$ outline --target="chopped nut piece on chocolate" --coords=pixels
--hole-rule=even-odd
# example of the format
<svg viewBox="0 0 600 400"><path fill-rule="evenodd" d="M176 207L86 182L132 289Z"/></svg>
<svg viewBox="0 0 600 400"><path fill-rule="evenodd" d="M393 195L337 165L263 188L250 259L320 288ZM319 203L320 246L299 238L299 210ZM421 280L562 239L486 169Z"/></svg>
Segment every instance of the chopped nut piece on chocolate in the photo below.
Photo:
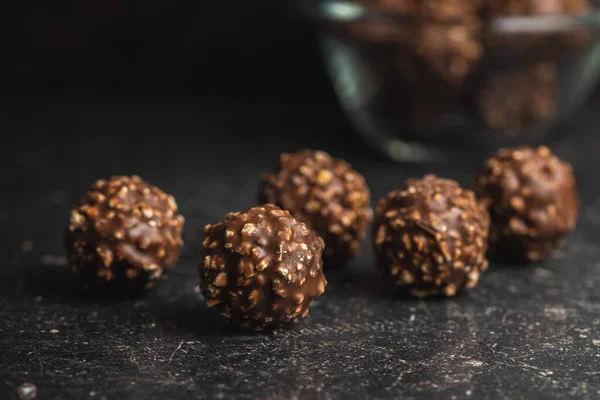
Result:
<svg viewBox="0 0 600 400"><path fill-rule="evenodd" d="M84 288L108 290L123 293L133 292L153 287L157 281L165 277L168 271L176 264L183 241L181 237L184 219L178 212L174 198L157 188L146 183L138 177L116 176L106 180L98 180L84 196L77 207L72 210L65 240L65 246L70 266L78 276Z"/></svg>
<svg viewBox="0 0 600 400"><path fill-rule="evenodd" d="M404 189L391 192L388 196L380 200L376 209L373 236L374 249L379 266L389 272L396 280L397 285L407 288L410 294L420 297L434 295L454 296L461 289L474 287L477 283L481 272L487 269L489 263L485 257L489 224L489 216L487 210L477 202L474 193L469 190L463 190L456 182L430 175L420 179L408 179Z"/></svg>
<svg viewBox="0 0 600 400"><path fill-rule="evenodd" d="M201 280L201 291L209 306L214 307L225 317L245 329L260 330L278 327L306 315L313 299L323 293L327 283L322 270L323 240L289 213L272 204L265 204L240 213L232 213L219 223L205 228L204 257L199 269Z"/></svg>
<svg viewBox="0 0 600 400"><path fill-rule="evenodd" d="M326 245L324 255L326 262L342 262L357 256L359 252L359 241L364 237L367 225L373 215L370 206L370 192L363 177L342 160L332 158L329 154L321 151L303 150L294 154L282 153L277 171L263 175L259 189L259 202L273 203L289 211L299 220L305 223L324 239Z"/></svg>
<svg viewBox="0 0 600 400"><path fill-rule="evenodd" d="M544 257L561 242L568 232L574 228L577 217L579 203L574 176L570 165L560 160L546 147L535 148L521 147L514 149L503 149L485 163L484 168L473 181L473 189L481 201L489 210L492 222L489 236L490 248L502 256L519 259L538 260Z"/></svg>

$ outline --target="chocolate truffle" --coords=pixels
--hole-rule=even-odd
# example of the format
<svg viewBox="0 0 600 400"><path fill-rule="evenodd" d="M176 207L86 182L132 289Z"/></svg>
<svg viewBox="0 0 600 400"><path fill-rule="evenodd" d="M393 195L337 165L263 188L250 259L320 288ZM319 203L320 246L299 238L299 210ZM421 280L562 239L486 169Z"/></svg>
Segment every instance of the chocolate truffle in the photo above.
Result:
<svg viewBox="0 0 600 400"><path fill-rule="evenodd" d="M469 190L463 190L456 182L429 175L421 179L410 179L406 181L404 189L392 191L388 196L380 200L376 208L373 235L374 248L379 266L387 271L395 278L397 285L407 288L409 293L416 296L440 295L453 296L464 287L471 288L477 284L481 272L487 269L488 263L485 257L489 225L489 216L487 210L478 203L473 192Z"/></svg>
<svg viewBox="0 0 600 400"><path fill-rule="evenodd" d="M324 253L325 261L334 263L343 262L357 256L359 252L359 241L364 237L367 225L373 215L370 206L370 192L363 177L351 168L349 164L341 160L333 158L325 152L306 149L294 154L285 153L280 156L279 165L275 172L263 175L259 188L259 199L261 203L273 203L291 212L293 216L307 225L324 239L326 245Z"/></svg>
<svg viewBox="0 0 600 400"><path fill-rule="evenodd" d="M78 276L84 288L99 289L124 293L134 292L153 287L158 280L164 278L169 270L176 264L183 241L181 236L184 219L179 213L174 198L136 176L116 176L106 180L98 180L83 197L78 206L71 211L70 222L66 235L65 244L69 265Z"/></svg>
<svg viewBox="0 0 600 400"><path fill-rule="evenodd" d="M523 260L539 260L545 256L560 243L567 233L575 227L579 202L576 190L575 179L570 165L560 160L546 147L536 148L520 147L515 149L503 149L485 163L485 167L474 180L473 189L481 201L489 210L492 222L489 236L490 248L500 255Z"/></svg>
<svg viewBox="0 0 600 400"><path fill-rule="evenodd" d="M469 75L473 71L480 61L483 51L479 38L479 26L468 23L445 24L428 22L415 29L414 36L414 51L423 62L424 68L426 68L452 85L463 85Z"/></svg>
<svg viewBox="0 0 600 400"><path fill-rule="evenodd" d="M244 329L259 330L278 327L306 315L313 298L322 294L327 283L322 270L323 240L302 223L297 220L288 212L270 203L241 212L228 214L219 224L205 226L204 259L199 268L201 280L201 292L209 306L214 307L229 320L238 324Z"/></svg>
<svg viewBox="0 0 600 400"><path fill-rule="evenodd" d="M481 60L483 52L480 36L481 24L478 13L480 9L480 1L469 0L358 0L369 7L385 13L404 14L410 17L400 24L388 23L384 20L366 20L366 25L360 27L359 36L367 36L380 41L397 41L400 46L390 47L396 51L398 47L409 49L420 66L419 75L426 73L432 74L434 79L442 80L436 84L443 87L448 84L452 87L463 85Z"/></svg>

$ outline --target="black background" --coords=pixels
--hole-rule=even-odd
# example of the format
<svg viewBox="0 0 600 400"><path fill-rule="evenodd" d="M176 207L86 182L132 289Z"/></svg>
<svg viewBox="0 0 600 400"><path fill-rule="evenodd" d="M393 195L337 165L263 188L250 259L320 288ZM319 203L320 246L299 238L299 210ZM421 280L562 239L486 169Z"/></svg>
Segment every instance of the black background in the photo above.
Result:
<svg viewBox="0 0 600 400"><path fill-rule="evenodd" d="M12 11L0 14L0 21L4 34L0 36L3 61L0 65L0 99L6 99L9 104L45 101L68 96L119 99L123 101L153 101L169 103L211 95L220 95L252 98L286 94L303 97L328 86L312 38L313 29L295 13L291 12L288 2L231 0L227 2L182 0L128 0L88 1L60 0L50 3L39 0L12 4Z"/></svg>

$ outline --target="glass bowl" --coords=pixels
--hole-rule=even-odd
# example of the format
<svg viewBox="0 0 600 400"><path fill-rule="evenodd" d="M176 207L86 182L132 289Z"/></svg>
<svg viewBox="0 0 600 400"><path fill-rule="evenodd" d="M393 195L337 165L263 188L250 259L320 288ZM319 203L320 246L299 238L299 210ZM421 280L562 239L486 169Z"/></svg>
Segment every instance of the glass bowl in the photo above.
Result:
<svg viewBox="0 0 600 400"><path fill-rule="evenodd" d="M551 136L565 130L565 125L593 90L600 73L600 49L597 29L600 25L600 8L596 5L584 14L489 18L470 18L462 16L461 10L449 9L445 19L414 17L398 8L399 0L371 0L364 4L380 3L377 8L350 1L296 0L295 5L318 24L320 45L328 72L343 110L358 132L369 143L395 160L404 162L440 159L457 153L491 151L500 147L537 144L548 141ZM395 4L396 9L392 10L384 4Z"/></svg>

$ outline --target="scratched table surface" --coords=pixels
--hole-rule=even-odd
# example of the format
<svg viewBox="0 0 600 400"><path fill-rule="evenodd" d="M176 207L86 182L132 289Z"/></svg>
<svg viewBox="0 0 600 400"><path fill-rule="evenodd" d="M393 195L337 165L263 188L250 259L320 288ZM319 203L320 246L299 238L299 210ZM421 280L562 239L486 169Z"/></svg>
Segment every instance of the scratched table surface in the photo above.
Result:
<svg viewBox="0 0 600 400"><path fill-rule="evenodd" d="M396 165L378 156L356 139L333 103L327 106L253 102L200 102L179 106L54 105L6 112L2 120L3 137L15 137L15 145L3 144L0 156L2 191L0 202L0 399L17 399L19 388L30 394L34 384L38 399L195 399L212 398L269 399L438 398L443 399L600 398L600 188L597 175L600 140L595 127L600 119L590 110L568 129L568 138L552 145L557 153L575 165L582 202L579 224L564 246L546 261L525 267L493 263L476 288L454 298L422 301L398 296L388 278L375 267L369 241L363 242L361 258L340 269L325 271L329 282L326 293L314 302L307 319L272 333L248 334L234 330L200 300L197 288L202 228L221 219L226 213L254 206L259 173L274 167L279 153L305 147L320 148L347 160L366 177L375 200L400 185L407 178L433 172L467 184L485 155L446 163L411 166ZM145 296L126 300L100 300L82 296L66 267L62 251L62 234L71 208L96 178L135 173L175 196L186 219L185 244L179 263L167 280Z"/></svg>

